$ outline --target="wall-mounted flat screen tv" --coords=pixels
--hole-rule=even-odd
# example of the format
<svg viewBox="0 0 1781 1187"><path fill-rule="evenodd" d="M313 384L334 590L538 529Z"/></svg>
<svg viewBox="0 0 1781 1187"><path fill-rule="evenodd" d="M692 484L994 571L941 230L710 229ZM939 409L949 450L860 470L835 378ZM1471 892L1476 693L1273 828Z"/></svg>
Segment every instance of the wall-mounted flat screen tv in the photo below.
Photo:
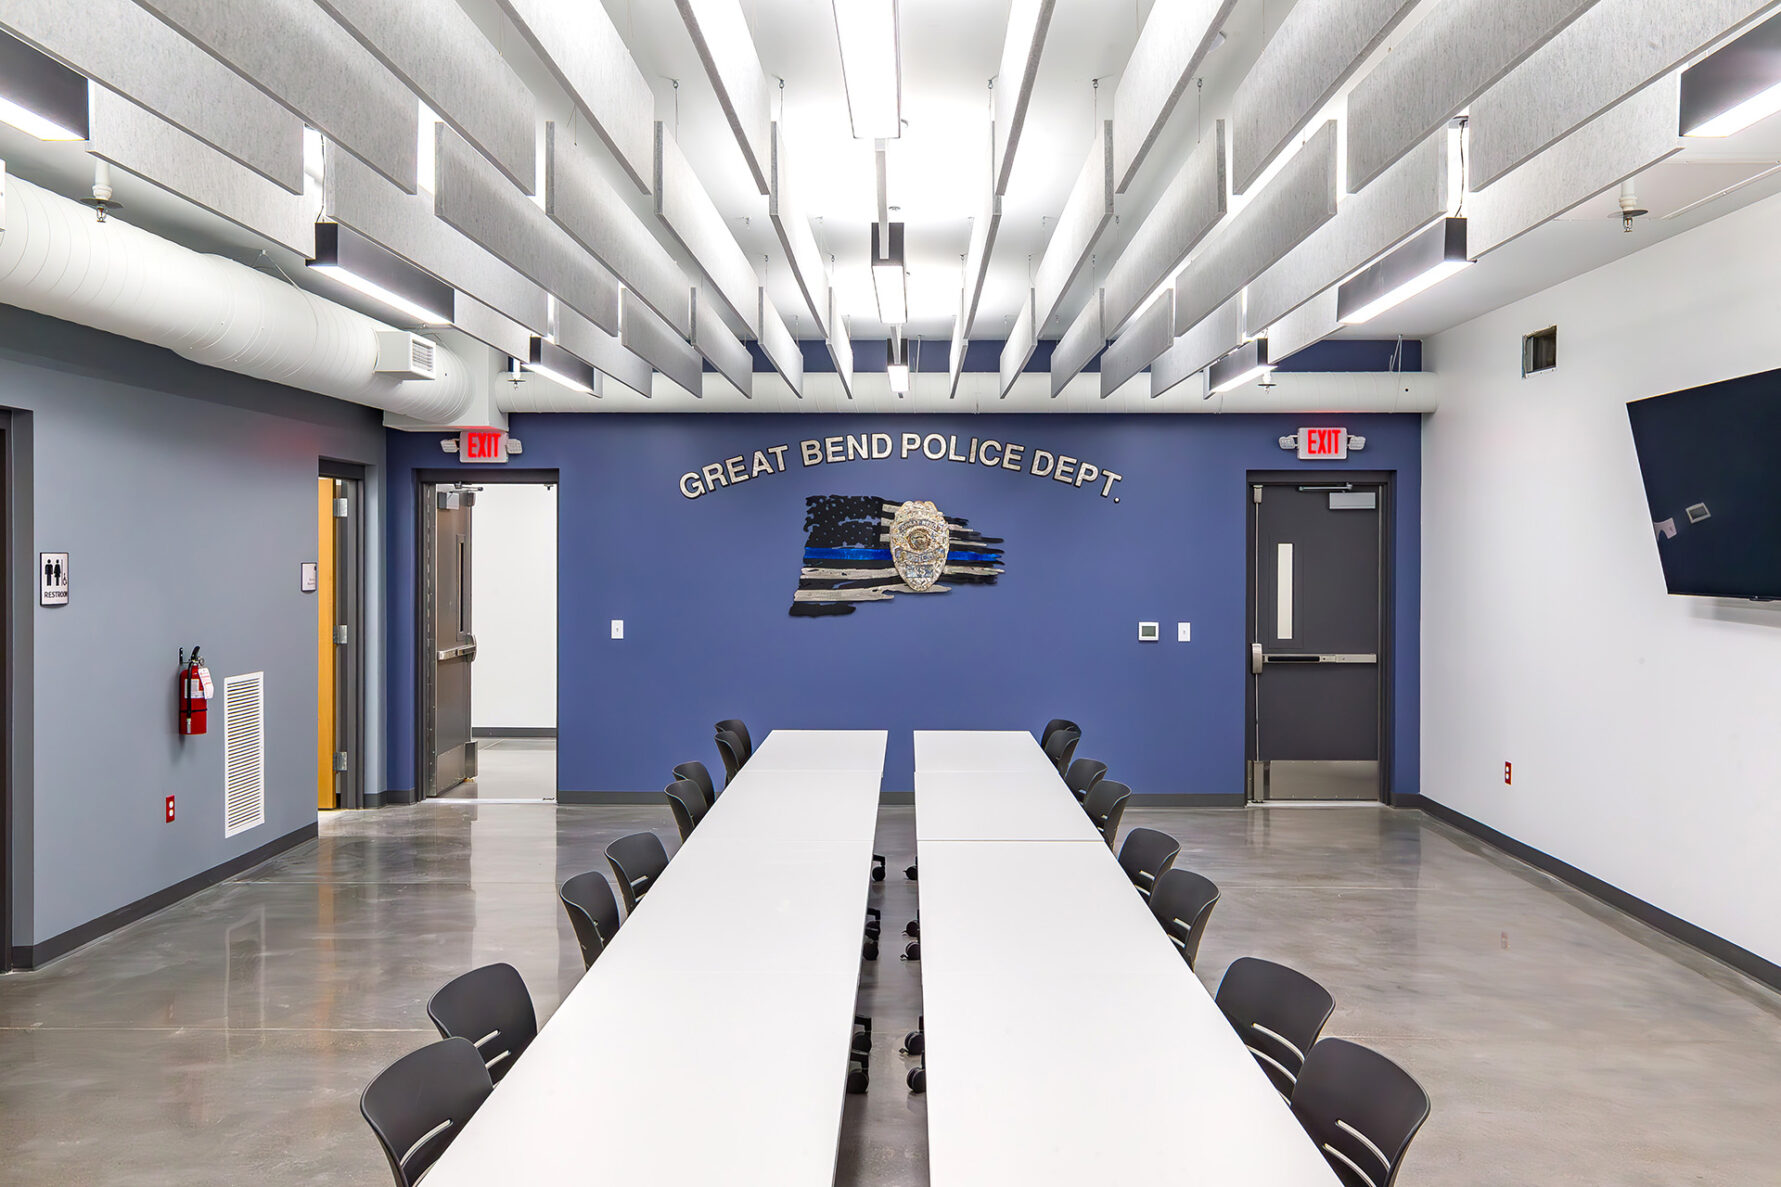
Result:
<svg viewBox="0 0 1781 1187"><path fill-rule="evenodd" d="M1671 594L1770 599L1781 595L1781 384L1780 369L1628 403L1628 413L1666 583Z"/></svg>

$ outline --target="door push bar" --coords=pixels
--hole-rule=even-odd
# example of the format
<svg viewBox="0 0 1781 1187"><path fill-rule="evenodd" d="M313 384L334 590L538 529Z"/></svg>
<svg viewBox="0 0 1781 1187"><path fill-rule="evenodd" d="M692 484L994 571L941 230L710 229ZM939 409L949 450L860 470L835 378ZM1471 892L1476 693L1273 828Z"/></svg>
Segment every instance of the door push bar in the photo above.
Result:
<svg viewBox="0 0 1781 1187"><path fill-rule="evenodd" d="M1261 644L1251 644L1251 674L1261 674L1264 664L1378 664L1378 655L1374 653L1264 653Z"/></svg>

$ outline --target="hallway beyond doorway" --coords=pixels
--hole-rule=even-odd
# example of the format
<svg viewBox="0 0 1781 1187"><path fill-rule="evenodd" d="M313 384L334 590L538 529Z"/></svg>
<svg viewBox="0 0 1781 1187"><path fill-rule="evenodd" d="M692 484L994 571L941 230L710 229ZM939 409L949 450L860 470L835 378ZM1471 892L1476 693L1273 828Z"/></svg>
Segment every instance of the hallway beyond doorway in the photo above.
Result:
<svg viewBox="0 0 1781 1187"><path fill-rule="evenodd" d="M436 798L440 800L475 800L481 802L527 802L554 803L556 799L556 739L547 737L483 737L476 740L477 774Z"/></svg>

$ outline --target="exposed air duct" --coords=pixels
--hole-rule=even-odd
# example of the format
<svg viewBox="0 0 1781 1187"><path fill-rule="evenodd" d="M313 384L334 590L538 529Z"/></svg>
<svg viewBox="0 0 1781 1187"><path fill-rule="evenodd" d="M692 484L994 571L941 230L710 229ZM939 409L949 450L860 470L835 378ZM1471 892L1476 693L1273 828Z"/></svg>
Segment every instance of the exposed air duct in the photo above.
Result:
<svg viewBox="0 0 1781 1187"><path fill-rule="evenodd" d="M113 218L101 224L87 206L0 173L0 302L166 348L195 362L438 424L456 424L471 404L474 386L466 363L442 347L437 353L437 379L417 380L377 374L378 333L391 327L224 257L195 252Z"/></svg>

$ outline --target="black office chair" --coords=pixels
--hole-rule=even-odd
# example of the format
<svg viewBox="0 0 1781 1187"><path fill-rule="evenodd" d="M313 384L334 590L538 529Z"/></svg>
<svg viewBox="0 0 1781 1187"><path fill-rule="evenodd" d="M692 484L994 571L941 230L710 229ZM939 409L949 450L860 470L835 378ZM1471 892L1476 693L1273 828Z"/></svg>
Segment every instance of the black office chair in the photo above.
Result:
<svg viewBox="0 0 1781 1187"><path fill-rule="evenodd" d="M1257 958L1244 956L1231 964L1221 982L1214 1000L1279 1092L1290 1100L1306 1057L1333 1011L1333 998L1321 985L1290 967Z"/></svg>
<svg viewBox="0 0 1781 1187"><path fill-rule="evenodd" d="M628 916L667 866L668 860L664 847L655 833L643 832L622 837L606 847L605 854L618 882Z"/></svg>
<svg viewBox="0 0 1781 1187"><path fill-rule="evenodd" d="M1180 851L1179 841L1167 834L1150 828L1135 828L1126 838L1118 851L1118 862L1146 901L1150 899L1157 880L1171 868Z"/></svg>
<svg viewBox="0 0 1781 1187"><path fill-rule="evenodd" d="M597 871L589 871L572 877L563 883L559 895L574 930L584 961L584 968L590 968L614 935L620 923L619 908L610 883L605 876Z"/></svg>
<svg viewBox="0 0 1781 1187"><path fill-rule="evenodd" d="M746 763L752 755L753 746L750 734L746 726L742 721L735 719L728 719L717 723L714 728L719 733L726 731L736 734L741 742L741 749L738 756L741 763Z"/></svg>
<svg viewBox="0 0 1781 1187"><path fill-rule="evenodd" d="M435 993L427 1004L428 1015L443 1038L465 1038L475 1046L494 1084L500 1082L537 1035L537 1021L531 997L518 971L507 963L496 963L479 968L455 978Z"/></svg>
<svg viewBox="0 0 1781 1187"><path fill-rule="evenodd" d="M1153 913L1190 968L1194 965L1208 918L1219 897L1219 888L1207 878L1186 869L1173 868L1160 877L1150 896L1150 905Z"/></svg>
<svg viewBox="0 0 1781 1187"><path fill-rule="evenodd" d="M1101 833L1109 848L1113 847L1119 824L1131 795L1129 787L1116 781L1103 779L1093 786L1082 806Z"/></svg>
<svg viewBox="0 0 1781 1187"><path fill-rule="evenodd" d="M1080 804L1084 801L1090 789L1106 775L1108 768L1106 763L1087 758L1075 758L1070 764L1064 776L1065 782Z"/></svg>
<svg viewBox="0 0 1781 1187"><path fill-rule="evenodd" d="M703 762L692 761L676 765L671 772L677 780L688 780L696 784L708 808L714 804L716 796L716 789L708 769Z"/></svg>
<svg viewBox="0 0 1781 1187"><path fill-rule="evenodd" d="M1065 719L1052 719L1046 724L1039 737L1040 746L1044 747L1049 741L1052 735L1057 731L1065 728L1077 730L1080 735L1080 728L1075 722Z"/></svg>
<svg viewBox="0 0 1781 1187"><path fill-rule="evenodd" d="M1080 732L1073 728L1063 728L1052 733L1048 741L1043 744L1043 751L1061 776L1067 769L1080 738Z"/></svg>
<svg viewBox="0 0 1781 1187"><path fill-rule="evenodd" d="M475 1046L464 1038L448 1038L401 1057L372 1080L361 1093L361 1112L385 1153L397 1187L413 1187L444 1152L494 1088L489 1074Z"/></svg>
<svg viewBox="0 0 1781 1187"><path fill-rule="evenodd" d="M746 742L738 734L728 730L719 730L714 737L725 771L725 787L727 788L741 769L747 758Z"/></svg>
<svg viewBox="0 0 1781 1187"><path fill-rule="evenodd" d="M693 781L682 779L667 787L664 793L672 812L683 843L689 838L697 824L702 820L708 809L702 792Z"/></svg>
<svg viewBox="0 0 1781 1187"><path fill-rule="evenodd" d="M1307 1055L1290 1100L1293 1111L1345 1187L1392 1187L1408 1146L1430 1113L1431 1102L1426 1092L1409 1074L1383 1055L1352 1042L1328 1037L1315 1044Z"/></svg>

